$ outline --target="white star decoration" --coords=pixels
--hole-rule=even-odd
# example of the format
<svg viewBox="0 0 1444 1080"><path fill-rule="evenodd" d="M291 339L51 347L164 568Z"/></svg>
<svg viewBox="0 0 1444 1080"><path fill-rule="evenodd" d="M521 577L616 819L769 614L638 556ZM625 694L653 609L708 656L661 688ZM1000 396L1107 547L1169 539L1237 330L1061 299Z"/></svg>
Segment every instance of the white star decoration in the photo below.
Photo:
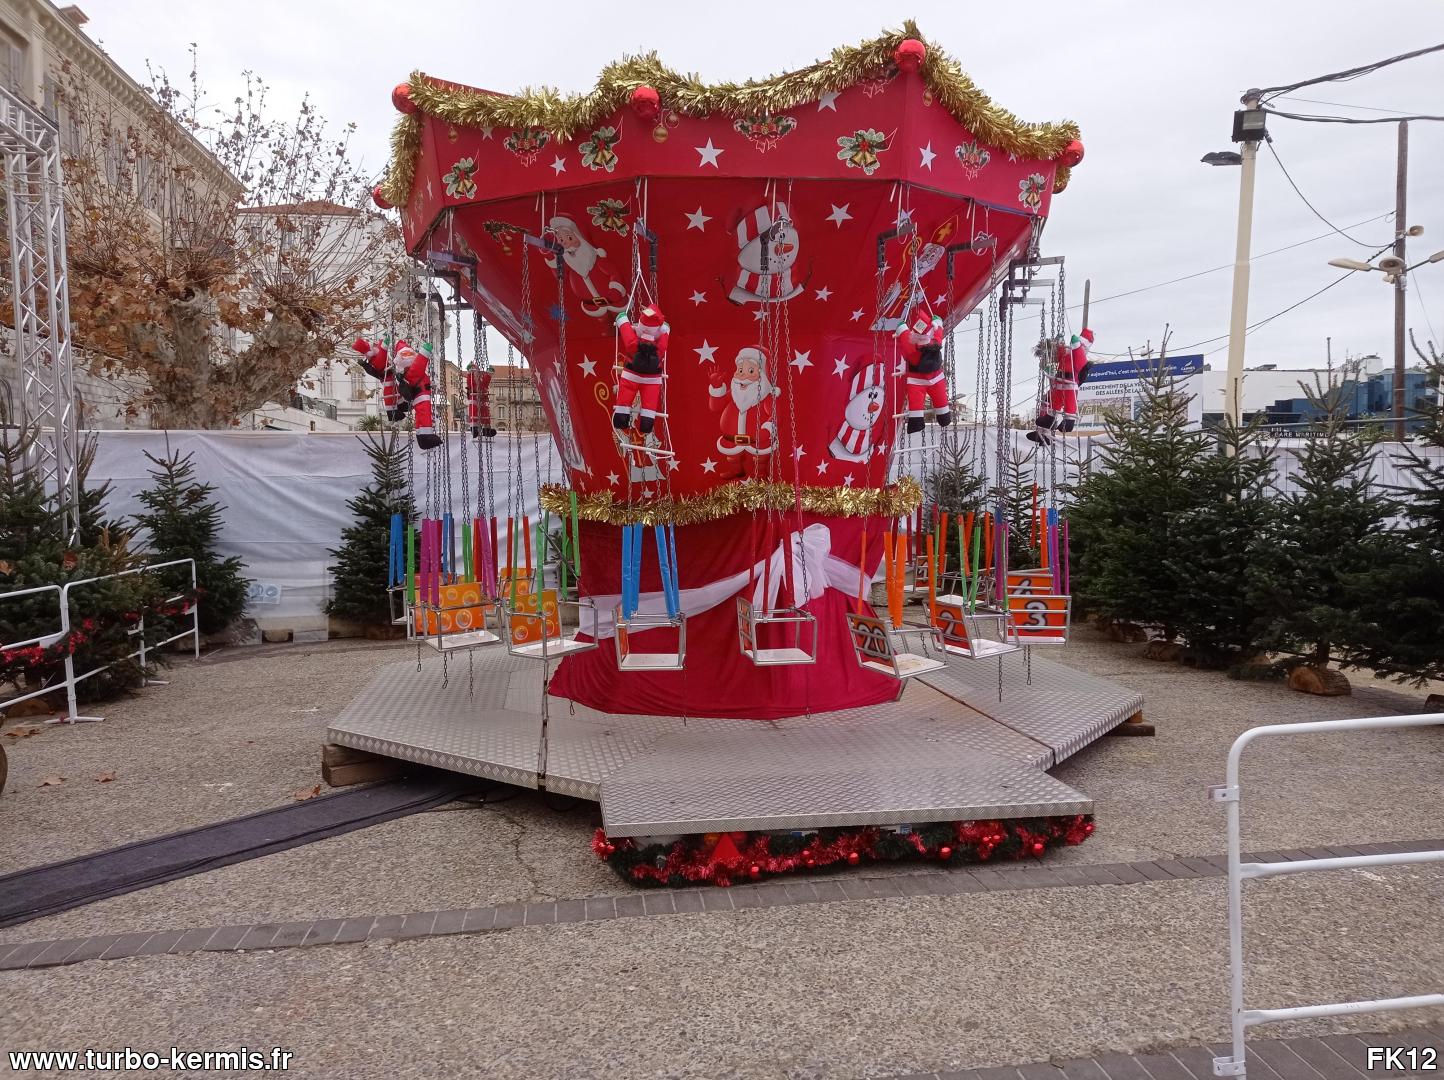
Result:
<svg viewBox="0 0 1444 1080"><path fill-rule="evenodd" d="M699 305L706 302L706 296L704 292L698 291L694 291L690 298L694 305Z"/></svg>
<svg viewBox="0 0 1444 1080"><path fill-rule="evenodd" d="M843 477L844 486L850 488L854 483L854 476L850 473Z"/></svg>
<svg viewBox="0 0 1444 1080"><path fill-rule="evenodd" d="M716 468L717 462L709 458L702 463L702 468L705 473L714 473Z"/></svg>
<svg viewBox="0 0 1444 1080"><path fill-rule="evenodd" d="M863 317L865 313L864 309L857 309L851 314L850 321L858 321Z"/></svg>
<svg viewBox="0 0 1444 1080"><path fill-rule="evenodd" d="M829 463L826 459L820 461L817 467L817 472L821 475L826 473Z"/></svg>
<svg viewBox="0 0 1444 1080"><path fill-rule="evenodd" d="M704 227L706 222L713 219L709 216L704 214L703 209L699 206L695 212L684 214L688 221L688 229L696 229L700 231L705 231Z"/></svg>
<svg viewBox="0 0 1444 1080"><path fill-rule="evenodd" d="M925 147L919 148L921 159L921 167L925 167L931 171L933 161L937 155L931 149L930 141Z"/></svg>
<svg viewBox="0 0 1444 1080"><path fill-rule="evenodd" d="M493 127L489 125L485 125L481 127L483 139L492 139Z"/></svg>
<svg viewBox="0 0 1444 1080"><path fill-rule="evenodd" d="M705 146L693 148L700 154L699 168L709 164L718 169L718 156L725 151L714 146L710 136Z"/></svg>
<svg viewBox="0 0 1444 1080"><path fill-rule="evenodd" d="M827 301L832 294L830 288L825 287L816 291L816 298L820 301Z"/></svg>
<svg viewBox="0 0 1444 1080"><path fill-rule="evenodd" d="M936 305L941 305L946 303L946 297L944 294L940 294L935 298L934 303Z"/></svg>
<svg viewBox="0 0 1444 1080"><path fill-rule="evenodd" d="M566 162L561 156L557 156L551 166L556 174L559 174L565 171L566 167Z"/></svg>
<svg viewBox="0 0 1444 1080"><path fill-rule="evenodd" d="M810 359L810 351L796 351L795 358L788 363L800 372L806 368L812 366Z"/></svg>
<svg viewBox="0 0 1444 1080"><path fill-rule="evenodd" d="M913 224L910 211L904 210L900 211L896 220L896 226L899 231L903 231L911 228Z"/></svg>
<svg viewBox="0 0 1444 1080"><path fill-rule="evenodd" d="M705 339L700 347L693 350L699 354L699 363L711 363L715 362L714 357L718 347L712 346Z"/></svg>
<svg viewBox="0 0 1444 1080"><path fill-rule="evenodd" d="M794 449L793 456L795 461L800 461L803 456L805 456L805 449L800 445Z"/></svg>
<svg viewBox="0 0 1444 1080"><path fill-rule="evenodd" d="M843 222L852 218L849 212L850 203L846 203L840 206L833 204L829 204L833 213L827 216L826 220L831 221L840 229Z"/></svg>
<svg viewBox="0 0 1444 1080"><path fill-rule="evenodd" d="M838 358L834 362L834 374L841 378L845 378L848 366L846 355Z"/></svg>
<svg viewBox="0 0 1444 1080"><path fill-rule="evenodd" d="M1011 163L1016 163L1018 159L1016 153L1010 152L1008 155L1008 161Z"/></svg>
<svg viewBox="0 0 1444 1080"><path fill-rule="evenodd" d="M818 112L827 109L836 112L835 103L841 92L829 91L824 91L818 103Z"/></svg>
<svg viewBox="0 0 1444 1080"><path fill-rule="evenodd" d="M610 486L615 486L619 483L620 479L619 475L613 472L607 474L607 479Z"/></svg>
<svg viewBox="0 0 1444 1080"><path fill-rule="evenodd" d="M766 308L760 305L754 312L753 318L757 321L762 321L766 315Z"/></svg>
<svg viewBox="0 0 1444 1080"><path fill-rule="evenodd" d="M595 376L596 361L584 356L584 360L579 363L579 366L586 375Z"/></svg>
<svg viewBox="0 0 1444 1080"><path fill-rule="evenodd" d="M669 471L673 471L681 464L681 460L676 457L663 459Z"/></svg>

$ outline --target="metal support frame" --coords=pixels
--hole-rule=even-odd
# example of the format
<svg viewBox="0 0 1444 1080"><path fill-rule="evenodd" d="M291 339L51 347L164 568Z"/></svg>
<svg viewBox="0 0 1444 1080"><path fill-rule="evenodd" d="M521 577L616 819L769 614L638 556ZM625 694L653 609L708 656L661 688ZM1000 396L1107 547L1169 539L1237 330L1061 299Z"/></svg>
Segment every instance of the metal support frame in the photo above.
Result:
<svg viewBox="0 0 1444 1080"><path fill-rule="evenodd" d="M620 605L614 609L614 639L619 671L651 671L682 670L685 664L687 615L681 614L673 618L665 614L648 614L634 613L630 618L626 617ZM666 652L645 652L634 648L630 635L663 628L676 628L678 636L675 650Z"/></svg>
<svg viewBox="0 0 1444 1080"><path fill-rule="evenodd" d="M746 596L738 596L737 601L737 615L740 651L756 666L804 665L815 663L817 650L817 634L816 617L804 608L794 607L776 609L770 612L757 609ZM767 646L759 642L759 629L768 626L778 627L784 638L790 637L791 643L778 646Z"/></svg>
<svg viewBox="0 0 1444 1080"><path fill-rule="evenodd" d="M1272 1009L1246 1009L1244 1003L1244 972L1242 906L1242 885L1244 880L1316 871L1437 862L1444 862L1444 850L1423 851L1272 862L1243 862L1241 854L1241 810L1240 761L1243 750L1253 741L1266 736L1310 734L1360 730L1385 730L1444 725L1444 713L1363 718L1261 726L1251 729L1234 741L1227 760L1225 785L1210 788L1210 799L1225 804L1227 816L1228 918L1232 1028L1232 1055L1213 1059L1214 1076L1246 1077L1245 1039L1247 1028L1259 1024L1316 1017L1367 1013L1444 1005L1444 993Z"/></svg>
<svg viewBox="0 0 1444 1080"><path fill-rule="evenodd" d="M57 125L29 103L0 86L0 154L4 170L6 225L8 229L15 349L21 382L21 423L41 428L24 465L35 472L56 498L66 536L74 540L79 528L79 435L73 372L60 140Z"/></svg>
<svg viewBox="0 0 1444 1080"><path fill-rule="evenodd" d="M599 616L595 604L589 599L582 598L574 601L557 599L555 615L559 633L548 636L546 626L548 611L520 611L503 604L501 608L501 628L505 630L507 650L512 655L545 661L567 655L597 649L599 640ZM561 607L576 608L577 628L572 634L561 633ZM534 624L537 630L536 640L519 644L513 629L517 623ZM590 612L590 629L583 625L584 612ZM589 635L590 640L581 640L583 634Z"/></svg>

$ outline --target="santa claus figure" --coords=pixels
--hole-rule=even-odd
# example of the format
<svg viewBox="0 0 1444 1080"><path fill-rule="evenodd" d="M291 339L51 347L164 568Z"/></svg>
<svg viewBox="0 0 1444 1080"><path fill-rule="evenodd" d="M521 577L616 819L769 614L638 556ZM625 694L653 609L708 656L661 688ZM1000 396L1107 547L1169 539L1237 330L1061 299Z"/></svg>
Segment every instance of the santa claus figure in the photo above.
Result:
<svg viewBox="0 0 1444 1080"><path fill-rule="evenodd" d="M829 446L830 453L836 459L860 463L868 461L873 454L873 430L878 420L882 417L886 395L884 365L867 362L853 377L842 423L836 436Z"/></svg>
<svg viewBox="0 0 1444 1080"><path fill-rule="evenodd" d="M930 321L920 316L911 326L899 327L900 350L907 367L907 432L911 434L923 430L925 404L931 403L937 423L943 427L950 423L950 404L946 375L943 369L942 346L945 335L944 320L934 315Z"/></svg>
<svg viewBox="0 0 1444 1080"><path fill-rule="evenodd" d="M353 344L353 349L362 355L358 363L365 373L381 382L382 404L387 419L392 422L399 422L409 410L410 403L400 396L395 375L391 370L387 348L379 342L374 343L358 338Z"/></svg>
<svg viewBox="0 0 1444 1080"><path fill-rule="evenodd" d="M559 258L570 271L569 279L572 292L578 297L583 312L594 317L601 317L607 313L625 311L628 290L608 262L606 251L588 240L572 218L558 215L550 220L549 227L557 245L544 256L547 265L555 269Z"/></svg>
<svg viewBox="0 0 1444 1080"><path fill-rule="evenodd" d="M655 305L643 306L635 325L625 311L618 315L616 321L620 350L625 363L618 373L617 396L613 412L613 427L622 430L631 427L633 404L641 399L636 427L644 437L653 430L662 392L670 328L661 310Z"/></svg>
<svg viewBox="0 0 1444 1080"><path fill-rule="evenodd" d="M483 369L473 361L466 373L467 415L469 429L473 438L485 437L490 438L496 435L496 430L492 425L490 398L491 371Z"/></svg>
<svg viewBox="0 0 1444 1080"><path fill-rule="evenodd" d="M768 304L788 300L801 292L803 286L794 281L794 269L800 253L799 234L790 219L786 203L778 203L773 206L762 206L740 220L736 228L739 270L737 284L730 290L729 299L738 304L753 302Z"/></svg>
<svg viewBox="0 0 1444 1080"><path fill-rule="evenodd" d="M353 349L362 354L362 367L374 376L382 378L384 403L387 396L387 377L392 381L395 405L388 405L388 417L394 421L401 419L408 410L413 413L418 446L425 451L441 443L433 425L430 376L431 346L424 343L419 350L411 348L405 341L397 341L387 364L387 353L385 347L358 338L353 344ZM377 365L385 365L380 376L376 375Z"/></svg>
<svg viewBox="0 0 1444 1080"><path fill-rule="evenodd" d="M725 382L714 363L709 372L710 409L720 414L720 432L716 446L729 467L718 475L727 479L756 476L759 460L773 454L776 435L774 398L780 393L767 376L767 354L759 347L745 347L738 352L732 377Z"/></svg>
<svg viewBox="0 0 1444 1080"><path fill-rule="evenodd" d="M1072 431L1076 424L1078 405L1078 389L1085 379L1089 365L1088 356L1094 337L1093 330L1085 328L1066 344L1061 340L1044 341L1039 347L1041 360L1046 362L1048 350L1054 352L1052 370L1048 371L1049 389L1047 405L1039 411L1034 431L1029 432L1026 437L1039 445L1050 445L1056 433Z"/></svg>

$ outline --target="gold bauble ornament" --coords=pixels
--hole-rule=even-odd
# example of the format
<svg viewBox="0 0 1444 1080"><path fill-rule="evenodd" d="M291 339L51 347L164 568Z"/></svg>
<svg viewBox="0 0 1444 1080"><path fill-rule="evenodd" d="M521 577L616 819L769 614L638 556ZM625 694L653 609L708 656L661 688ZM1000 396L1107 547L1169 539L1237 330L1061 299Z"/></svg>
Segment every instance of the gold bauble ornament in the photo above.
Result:
<svg viewBox="0 0 1444 1080"><path fill-rule="evenodd" d="M665 125L659 122L652 131L652 137L654 141L660 144L667 140L669 133Z"/></svg>
<svg viewBox="0 0 1444 1080"><path fill-rule="evenodd" d="M922 98L924 106L930 106L934 103L934 99L930 89L925 89Z"/></svg>

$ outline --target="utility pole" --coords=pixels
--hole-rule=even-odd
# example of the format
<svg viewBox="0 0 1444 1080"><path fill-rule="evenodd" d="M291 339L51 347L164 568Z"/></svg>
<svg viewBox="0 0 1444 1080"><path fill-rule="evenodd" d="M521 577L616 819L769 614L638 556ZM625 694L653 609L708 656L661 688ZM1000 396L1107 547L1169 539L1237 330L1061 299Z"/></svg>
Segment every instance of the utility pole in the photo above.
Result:
<svg viewBox="0 0 1444 1080"><path fill-rule="evenodd" d="M1258 143L1265 137L1263 112L1259 109L1259 93L1251 91L1242 98L1243 110L1235 114L1234 141L1242 144L1239 205L1224 402L1225 421L1236 426L1242 422L1241 393L1245 349L1250 271L1250 251Z"/></svg>
<svg viewBox="0 0 1444 1080"><path fill-rule="evenodd" d="M1396 441L1403 442L1405 438L1405 355L1407 274L1401 269L1395 284L1394 325L1394 374L1393 397L1394 434ZM1396 233L1393 252L1402 267L1407 266L1406 253L1407 226L1406 213L1408 152L1408 121L1398 121L1398 154L1396 184Z"/></svg>

